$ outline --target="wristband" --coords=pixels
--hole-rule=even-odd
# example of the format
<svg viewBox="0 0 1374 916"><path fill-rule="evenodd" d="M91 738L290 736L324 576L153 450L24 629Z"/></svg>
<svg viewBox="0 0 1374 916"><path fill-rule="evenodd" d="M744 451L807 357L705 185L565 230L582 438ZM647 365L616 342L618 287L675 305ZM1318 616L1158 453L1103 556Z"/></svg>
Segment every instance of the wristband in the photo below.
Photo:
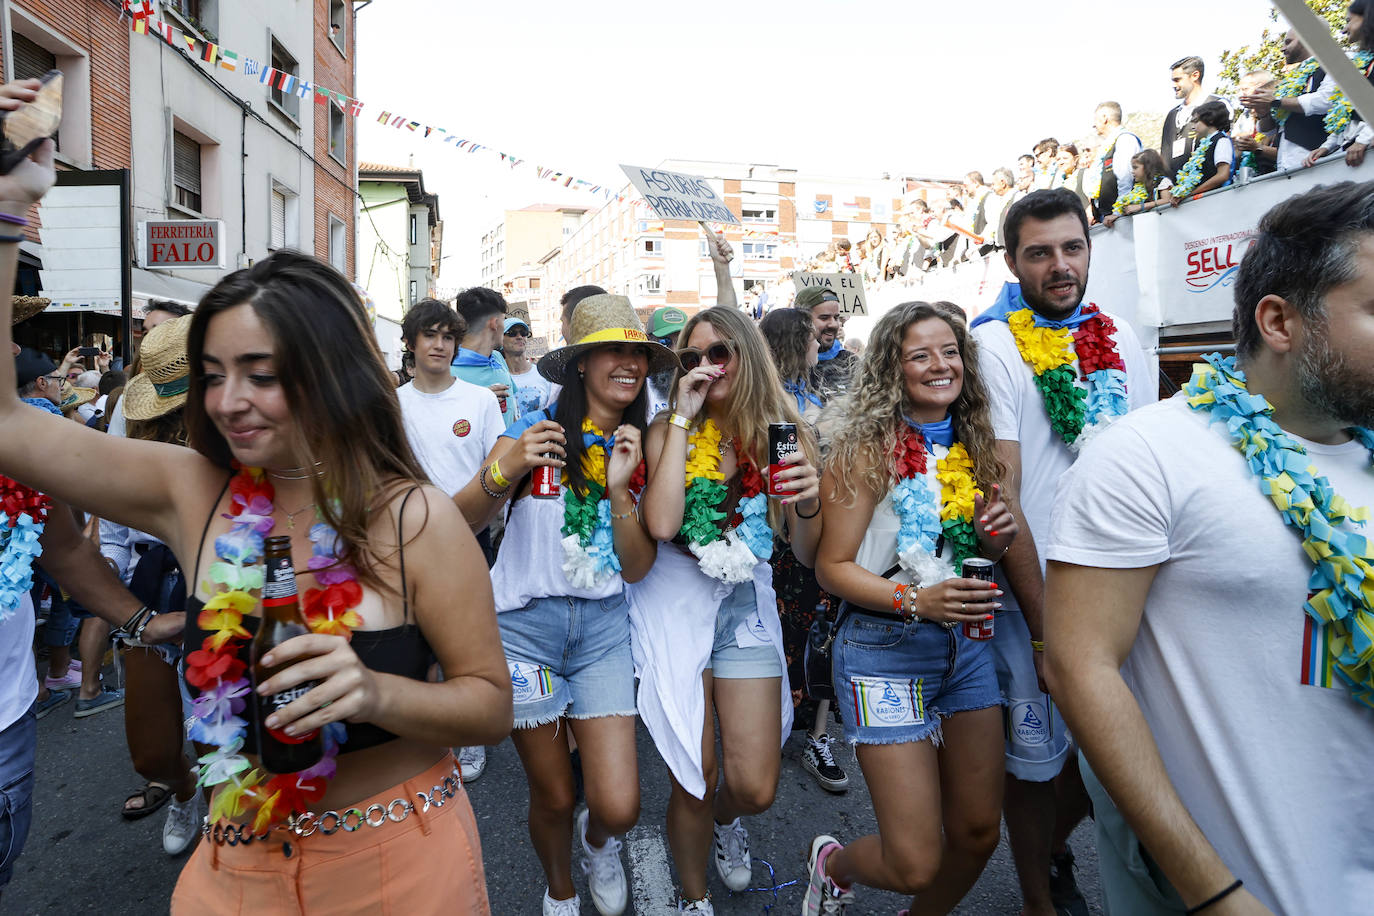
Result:
<svg viewBox="0 0 1374 916"><path fill-rule="evenodd" d="M1230 885L1212 897L1197 905L1186 910L1184 916L1193 916L1197 914L1219 902L1243 886L1243 880L1237 879Z"/></svg>
<svg viewBox="0 0 1374 916"><path fill-rule="evenodd" d="M1041 640L1030 639L1030 644L1033 652L1043 653L1045 650L1045 642Z"/></svg>
<svg viewBox="0 0 1374 916"><path fill-rule="evenodd" d="M669 424L683 429L684 431L691 428L692 420L674 412L669 415L668 420Z"/></svg>
<svg viewBox="0 0 1374 916"><path fill-rule="evenodd" d="M150 623L157 616L157 612L150 610L148 614L141 620L132 635L132 642L141 643L143 634Z"/></svg>
<svg viewBox="0 0 1374 916"><path fill-rule="evenodd" d="M0 211L0 221L14 225L23 226L28 226L28 221L25 217L14 216Z"/></svg>
<svg viewBox="0 0 1374 916"><path fill-rule="evenodd" d="M127 639L132 638L134 630L138 628L144 617L151 615L150 609L146 605L140 607L124 624L114 629L111 634L113 637Z"/></svg>
<svg viewBox="0 0 1374 916"><path fill-rule="evenodd" d="M501 489L507 489L511 486L511 482L500 472L498 460L493 460L488 469L490 475L494 484Z"/></svg>
<svg viewBox="0 0 1374 916"><path fill-rule="evenodd" d="M899 584L894 589L892 595L893 613L904 616L907 612L905 608L905 598L910 586L907 584Z"/></svg>
<svg viewBox="0 0 1374 916"><path fill-rule="evenodd" d="M0 243L13 243L15 244L27 241L26 237L22 235L0 235Z"/></svg>
<svg viewBox="0 0 1374 916"><path fill-rule="evenodd" d="M798 518L801 519L808 520L816 518L821 513L821 503L819 499L817 501L817 509L812 513L808 515L802 514L799 507L794 506L794 510Z"/></svg>

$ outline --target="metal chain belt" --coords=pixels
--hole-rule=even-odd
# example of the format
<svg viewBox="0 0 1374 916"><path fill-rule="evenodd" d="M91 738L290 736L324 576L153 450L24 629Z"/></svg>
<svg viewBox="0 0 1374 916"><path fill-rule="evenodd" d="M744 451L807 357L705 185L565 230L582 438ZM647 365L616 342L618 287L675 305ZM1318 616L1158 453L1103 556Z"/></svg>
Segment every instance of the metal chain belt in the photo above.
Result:
<svg viewBox="0 0 1374 916"><path fill-rule="evenodd" d="M308 837L318 832L329 837L340 830L351 833L364 827L377 828L389 823L400 823L416 810L424 814L432 808L440 808L459 793L462 787L460 770L456 767L429 791L415 793L413 801L403 797L395 799L386 805L374 804L365 809L351 808L341 812L332 810L321 813L308 812L290 816L284 824L274 826L263 833L254 833L250 824L210 824L208 817L203 820L201 832L206 839L218 845L238 846L266 840L274 831L289 832L299 837Z"/></svg>

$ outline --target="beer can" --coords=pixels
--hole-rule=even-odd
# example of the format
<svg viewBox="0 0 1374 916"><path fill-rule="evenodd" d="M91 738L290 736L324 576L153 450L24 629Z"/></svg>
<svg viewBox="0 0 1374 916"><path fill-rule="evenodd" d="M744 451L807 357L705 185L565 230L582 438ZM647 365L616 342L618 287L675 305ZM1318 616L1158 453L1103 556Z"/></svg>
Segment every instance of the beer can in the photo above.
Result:
<svg viewBox="0 0 1374 916"><path fill-rule="evenodd" d="M505 414L507 407L507 400L506 396L497 396L500 413Z"/></svg>
<svg viewBox="0 0 1374 916"><path fill-rule="evenodd" d="M536 498L559 498L561 494L561 468L554 466L541 466L535 468L532 473L532 495ZM555 457L551 452L543 457Z"/></svg>
<svg viewBox="0 0 1374 916"><path fill-rule="evenodd" d="M979 557L971 557L964 560L962 568L962 578L976 579L990 583L994 582L994 561ZM973 622L964 622L963 627L964 634L968 639L979 640L991 640L994 635L994 619L986 619Z"/></svg>
<svg viewBox="0 0 1374 916"><path fill-rule="evenodd" d="M767 495L775 497L791 495L789 491L779 490L774 482L775 475L785 468L784 459L800 450L797 425L789 422L774 422L769 424L769 463L765 484Z"/></svg>

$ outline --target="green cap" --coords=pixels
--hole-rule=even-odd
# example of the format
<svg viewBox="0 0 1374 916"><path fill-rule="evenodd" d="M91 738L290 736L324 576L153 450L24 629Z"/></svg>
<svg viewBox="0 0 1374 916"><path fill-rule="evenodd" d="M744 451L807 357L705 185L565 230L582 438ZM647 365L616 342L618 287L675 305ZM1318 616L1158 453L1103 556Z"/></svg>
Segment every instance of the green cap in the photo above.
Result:
<svg viewBox="0 0 1374 916"><path fill-rule="evenodd" d="M650 336L657 338L662 338L681 332L687 321L687 316L681 309L669 306L655 309L650 319Z"/></svg>
<svg viewBox="0 0 1374 916"><path fill-rule="evenodd" d="M797 293L794 302L794 308L810 310L825 301L840 301L838 294L828 287L808 286Z"/></svg>

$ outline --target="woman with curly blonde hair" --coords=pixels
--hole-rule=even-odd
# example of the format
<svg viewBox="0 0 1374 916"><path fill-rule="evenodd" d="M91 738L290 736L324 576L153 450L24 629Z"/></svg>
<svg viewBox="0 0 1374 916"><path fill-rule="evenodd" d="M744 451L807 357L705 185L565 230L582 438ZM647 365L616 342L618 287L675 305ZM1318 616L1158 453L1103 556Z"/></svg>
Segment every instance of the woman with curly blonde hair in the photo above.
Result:
<svg viewBox="0 0 1374 916"><path fill-rule="evenodd" d="M740 816L760 813L771 805L778 781L782 740L790 729L793 713L770 565L775 536L786 530L798 559L810 566L820 534L819 484L813 439L783 387L760 330L739 310L715 306L691 318L681 332L680 364L669 413L649 427L646 451L648 483L641 505L647 531L662 544L650 574L630 589L633 654L639 679L638 710L673 778L667 818L669 843L682 885L680 911L706 916L713 912L707 889L708 859L713 858L718 876L729 890L744 890L752 879L748 837ZM787 421L797 425L798 447L778 470L768 456L770 422ZM721 763L716 765L715 720L721 733Z"/></svg>
<svg viewBox="0 0 1374 916"><path fill-rule="evenodd" d="M995 583L960 576L963 561L978 556L999 560L1018 530L999 492L1004 469L996 457L987 395L978 375L976 349L960 310L950 303L909 302L892 309L877 323L847 399L836 406L834 432L822 484L825 524L815 568L822 587L846 600L833 646L832 673L847 739L853 743L873 800L879 831L842 847L831 835L813 839L804 913L841 912L852 898L854 882L917 896L920 912L949 912L975 882L998 841L1003 777L1001 702L989 636L1002 591Z"/></svg>

